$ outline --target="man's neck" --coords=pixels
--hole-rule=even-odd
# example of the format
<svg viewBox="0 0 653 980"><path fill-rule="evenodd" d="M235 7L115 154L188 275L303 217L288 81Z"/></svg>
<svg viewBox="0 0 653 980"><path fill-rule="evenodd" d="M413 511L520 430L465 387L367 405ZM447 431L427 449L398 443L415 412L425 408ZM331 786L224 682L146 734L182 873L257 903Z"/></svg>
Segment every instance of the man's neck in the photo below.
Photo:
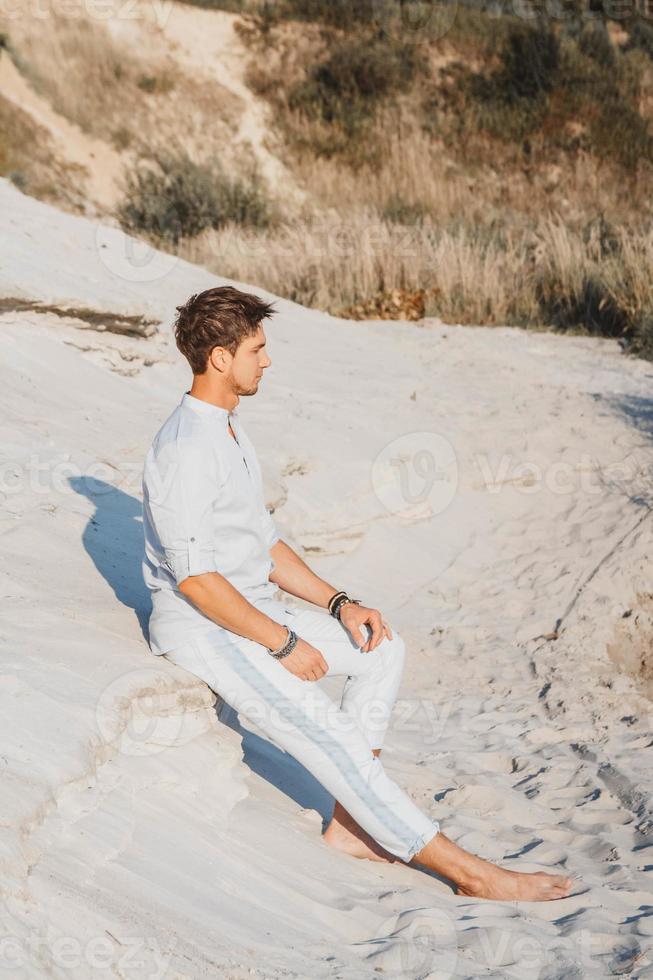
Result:
<svg viewBox="0 0 653 980"><path fill-rule="evenodd" d="M217 406L225 409L230 412L236 408L239 402L239 396L231 391L216 391L215 387L202 382L195 378L189 392L193 396Z"/></svg>

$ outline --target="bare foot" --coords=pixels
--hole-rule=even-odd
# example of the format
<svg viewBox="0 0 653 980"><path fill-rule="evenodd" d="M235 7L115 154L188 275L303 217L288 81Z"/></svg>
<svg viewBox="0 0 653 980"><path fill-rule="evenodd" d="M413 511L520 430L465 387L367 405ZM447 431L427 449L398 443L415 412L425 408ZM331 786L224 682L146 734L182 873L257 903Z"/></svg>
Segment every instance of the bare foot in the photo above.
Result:
<svg viewBox="0 0 653 980"><path fill-rule="evenodd" d="M458 894L478 898L511 901L544 901L565 898L571 889L574 881L569 877L549 874L544 872L526 873L515 872L489 864L488 869L474 881L456 886Z"/></svg>
<svg viewBox="0 0 653 980"><path fill-rule="evenodd" d="M345 825L333 817L322 838L328 845L353 857L387 863L397 860L395 856L386 851L369 835L365 832L355 823Z"/></svg>
<svg viewBox="0 0 653 980"><path fill-rule="evenodd" d="M554 875L542 872L522 873L504 869L461 848L447 837L445 833L440 831L412 858L410 863L424 866L447 878L455 884L459 895L492 900L515 901L546 901L567 897L573 885L573 878L563 875Z"/></svg>

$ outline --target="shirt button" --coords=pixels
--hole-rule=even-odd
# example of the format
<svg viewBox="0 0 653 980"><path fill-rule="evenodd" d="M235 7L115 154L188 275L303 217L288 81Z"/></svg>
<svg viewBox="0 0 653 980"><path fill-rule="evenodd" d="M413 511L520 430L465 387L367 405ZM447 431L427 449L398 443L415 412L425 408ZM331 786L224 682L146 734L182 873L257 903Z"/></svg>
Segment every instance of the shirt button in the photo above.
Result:
<svg viewBox="0 0 653 980"><path fill-rule="evenodd" d="M191 542L195 542L195 537L191 537L190 540Z"/></svg>

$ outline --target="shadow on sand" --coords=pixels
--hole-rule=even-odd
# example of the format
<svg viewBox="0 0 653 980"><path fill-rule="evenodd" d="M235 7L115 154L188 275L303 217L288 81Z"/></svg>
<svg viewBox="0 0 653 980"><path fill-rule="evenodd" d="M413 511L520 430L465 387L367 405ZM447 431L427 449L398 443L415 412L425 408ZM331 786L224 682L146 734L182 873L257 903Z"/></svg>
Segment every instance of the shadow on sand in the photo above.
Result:
<svg viewBox="0 0 653 980"><path fill-rule="evenodd" d="M146 642L149 636L148 625L151 609L151 597L142 577L141 565L143 550L142 506L138 499L102 480L89 476L71 477L69 482L73 490L91 501L96 508L83 533L82 542L98 571L110 585L118 602L133 609Z"/></svg>

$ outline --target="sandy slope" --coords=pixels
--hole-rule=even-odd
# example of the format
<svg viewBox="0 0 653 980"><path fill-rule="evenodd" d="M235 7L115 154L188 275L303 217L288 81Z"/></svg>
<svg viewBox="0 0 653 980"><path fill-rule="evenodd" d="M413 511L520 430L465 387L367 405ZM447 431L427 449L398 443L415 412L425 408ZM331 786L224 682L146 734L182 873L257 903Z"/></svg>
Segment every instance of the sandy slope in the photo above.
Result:
<svg viewBox="0 0 653 980"><path fill-rule="evenodd" d="M199 7L169 0L160 9L148 0L139 0L138 9L142 27L147 23L149 33L158 40L164 40L179 67L193 75L210 79L217 82L239 100L240 110L237 128L232 137L234 147L245 147L253 156L265 180L278 196L290 195L299 203L305 196L286 167L270 148L270 110L264 101L254 95L245 82L245 69L249 56L236 29L237 16L226 11Z"/></svg>
<svg viewBox="0 0 653 980"><path fill-rule="evenodd" d="M44 127L53 139L58 159L83 168L86 194L90 201L105 210L114 208L119 199L119 185L126 158L102 141L90 137L69 121L54 111L46 99L37 94L20 73L7 53L0 51L0 90L3 96L32 117L39 125Z"/></svg>
<svg viewBox="0 0 653 980"><path fill-rule="evenodd" d="M555 978L651 975L651 704L615 659L638 671L637 643L651 655L646 627L650 585L651 364L625 358L611 341L566 338L511 330L386 323L348 324L279 300L279 316L268 328L273 366L258 397L241 406L260 453L279 528L325 575L382 606L409 643L407 670L384 756L387 768L459 843L515 869L566 868L584 877L580 893L562 902L524 906L457 899L446 884L413 870L356 862L328 851L318 833L331 803L315 781L229 709L216 716L211 691L179 668L151 657L142 635L148 605L140 579L140 465L149 440L191 380L168 335L173 305L216 278L185 263L139 252L138 246L83 219L58 214L0 181L3 251L0 293L65 305L160 318L162 329L148 337L100 332L82 320L8 309L1 318L2 547L2 836L3 953L17 977L468 977ZM321 683L336 697L340 683L327 677Z"/></svg>

